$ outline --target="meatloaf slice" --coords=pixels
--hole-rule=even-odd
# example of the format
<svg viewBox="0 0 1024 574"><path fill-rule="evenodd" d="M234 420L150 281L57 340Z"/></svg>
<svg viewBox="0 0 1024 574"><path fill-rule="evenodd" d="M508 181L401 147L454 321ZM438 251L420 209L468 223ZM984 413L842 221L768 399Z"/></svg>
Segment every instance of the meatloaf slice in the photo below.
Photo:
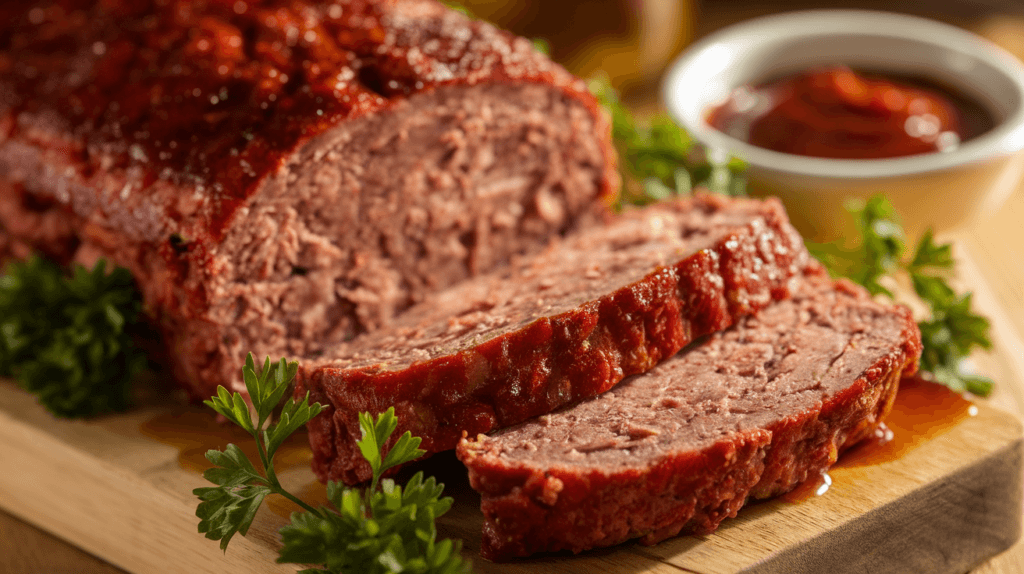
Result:
<svg viewBox="0 0 1024 574"><path fill-rule="evenodd" d="M703 534L715 530L723 519L734 516L746 500L784 494L809 477L829 469L841 450L869 435L891 407L900 376L914 372L921 348L920 335L908 309L874 303L862 289L848 282L809 281L791 300L777 303L686 350L647 373L628 380L599 397L493 435L461 441L456 453L469 469L471 485L482 494L483 528L482 555L496 561L548 551L569 550L576 552L638 538L650 545L685 530Z"/></svg>
<svg viewBox="0 0 1024 574"><path fill-rule="evenodd" d="M44 3L14 2L0 6L0 232L14 255L32 248L59 259L88 262L102 256L130 269L139 281L147 309L163 328L175 373L200 397L208 397L220 383L245 393L236 373L247 352L301 358L321 353L332 344L381 327L427 294L508 262L513 254L541 251L551 236L562 234L605 208L617 185L607 120L583 83L533 49L531 43L449 10L436 0L238 1L64 0Z"/></svg>
<svg viewBox="0 0 1024 574"><path fill-rule="evenodd" d="M424 439L420 447L431 453L454 448L464 431L474 434L511 425L607 390L628 375L646 371L698 337L725 328L735 320L789 294L790 286L804 273L820 273L820 268L808 255L777 201L726 199L719 196L700 196L627 212L609 225L590 228L555 243L538 257L523 258L501 272L481 277L433 296L404 314L393 328L365 336L330 350L330 356L340 358L312 371L298 390L328 407L309 427L314 456L313 468L322 480L343 480L351 484L370 478L370 468L355 445L360 436L358 412L379 412L395 405L401 427Z"/></svg>

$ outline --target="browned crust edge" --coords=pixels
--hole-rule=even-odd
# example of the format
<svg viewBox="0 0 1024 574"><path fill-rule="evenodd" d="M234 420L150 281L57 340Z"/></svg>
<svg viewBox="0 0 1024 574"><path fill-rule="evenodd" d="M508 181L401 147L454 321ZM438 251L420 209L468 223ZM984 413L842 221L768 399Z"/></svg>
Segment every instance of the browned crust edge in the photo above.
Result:
<svg viewBox="0 0 1024 574"><path fill-rule="evenodd" d="M896 307L904 322L901 345L866 370L848 387L815 410L781 420L769 428L740 433L731 440L721 441L703 452L668 455L642 471L638 469L609 474L596 471L582 475L576 470L558 467L544 468L506 461L489 452L486 439L461 441L456 453L469 469L471 486L482 493L481 509L485 517L481 555L498 562L537 553L565 550L575 552L617 544L636 537L644 544L653 544L683 532L702 534L713 532L724 519L734 517L747 500L775 496L790 491L811 476L827 471L836 461L840 452L870 435L892 408L900 378L915 373L921 348L920 335L908 309ZM858 288L845 281L836 282L836 289L855 292Z"/></svg>
<svg viewBox="0 0 1024 574"><path fill-rule="evenodd" d="M314 456L313 469L321 480L343 480L351 485L369 479L371 470L354 443L361 437L358 421L359 412L377 413L395 405L399 423L397 435L406 431L422 438L421 447L429 453L455 448L464 431L473 435L508 426L602 393L630 375L645 372L699 337L731 326L737 319L790 296L793 280L825 274L820 265L808 256L798 233L791 227L779 201L772 199L763 202L763 218L756 219L708 248L655 271L635 283L560 315L539 318L524 328L443 357L417 363L404 370L322 368L309 374L297 390L328 407L309 427ZM721 206L730 201L717 196L701 196L693 201Z"/></svg>

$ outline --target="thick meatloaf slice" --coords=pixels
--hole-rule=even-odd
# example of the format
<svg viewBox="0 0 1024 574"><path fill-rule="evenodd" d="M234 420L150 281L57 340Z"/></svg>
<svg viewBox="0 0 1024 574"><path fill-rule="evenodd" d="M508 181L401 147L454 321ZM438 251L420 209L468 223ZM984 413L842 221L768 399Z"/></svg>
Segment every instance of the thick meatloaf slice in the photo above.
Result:
<svg viewBox="0 0 1024 574"><path fill-rule="evenodd" d="M489 437L484 435L460 443L456 453L469 469L471 485L482 494L483 556L494 561L565 549L575 552L638 538L650 545L685 530L702 534L714 531L723 519L734 516L747 499L768 497L787 492L809 477L829 469L842 449L869 435L889 410L901 375L913 373L921 350L920 335L908 309L874 303L862 289L848 282L809 281L791 300L776 303L699 343L647 373L628 380L600 396Z"/></svg>
<svg viewBox="0 0 1024 574"><path fill-rule="evenodd" d="M234 1L60 0L46 3L12 2L0 6L0 234L8 237L3 251L19 255L35 249L63 261L107 258L136 274L147 308L164 329L175 374L199 397L208 397L220 383L245 393L236 374L246 352L302 358L317 355L336 343L379 328L429 293L506 263L513 254L540 251L551 236L562 234L606 207L617 185L608 122L584 84L534 50L531 43L454 12L434 0Z"/></svg>
<svg viewBox="0 0 1024 574"><path fill-rule="evenodd" d="M392 329L370 334L330 350L330 356L340 358L314 370L297 390L328 407L309 427L314 456L313 468L322 480L362 481L370 477L370 468L355 444L361 435L357 414L396 408L401 432L407 430L424 439L420 447L431 453L454 448L464 431L474 434L508 426L607 390L626 376L648 370L696 338L727 327L740 317L789 295L790 286L806 273L820 273L778 202L703 196L632 210L607 225L589 228L555 243L539 256L519 259L508 269L472 280L431 297L402 316Z"/></svg>

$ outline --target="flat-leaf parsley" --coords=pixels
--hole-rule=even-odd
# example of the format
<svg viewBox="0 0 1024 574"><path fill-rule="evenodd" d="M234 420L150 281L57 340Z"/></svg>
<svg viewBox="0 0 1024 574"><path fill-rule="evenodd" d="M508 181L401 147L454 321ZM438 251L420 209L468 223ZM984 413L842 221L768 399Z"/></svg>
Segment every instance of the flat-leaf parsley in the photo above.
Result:
<svg viewBox="0 0 1024 574"><path fill-rule="evenodd" d="M461 559L461 542L437 539L435 520L450 509L453 499L441 497L443 486L417 472L404 487L381 477L389 469L421 457L420 440L406 431L388 451L384 448L398 424L392 407L375 418L365 412L360 415L362 438L357 444L373 470L372 484L364 491L333 482L326 485L331 506L312 507L284 489L274 472L273 455L288 436L321 412L319 403L310 404L308 393L301 402L289 397L275 423L268 423L297 372L297 363L281 360L274 365L267 358L258 374L251 353L243 369L243 378L253 406L251 410L240 394L219 387L217 395L205 403L252 435L257 444L260 470L232 443L224 451L210 450L206 457L216 466L204 473L204 477L217 486L194 489L201 501L195 514L200 518L199 532L218 541L224 550L235 533L246 535L264 498L271 494L281 495L298 504L304 511L292 513L291 523L280 529L283 544L278 562L318 566L301 572L392 574L403 573L452 574L469 571L469 563Z"/></svg>
<svg viewBox="0 0 1024 574"><path fill-rule="evenodd" d="M948 275L954 265L951 243L936 244L931 230L924 233L910 257L905 256L906 247L903 232L890 203L882 196L875 196L865 202L851 204L850 210L856 220L859 241L851 246L839 244L807 244L811 250L833 274L848 277L864 286L873 294L894 297L893 292L883 284L882 277L908 276L917 296L928 309L929 316L918 323L922 336L923 348L920 365L922 370L931 373L933 379L957 391L968 391L982 397L991 393L993 384L989 379L969 374L962 369L962 360L976 348L990 348L989 321L971 310L971 293L957 294L949 284Z"/></svg>

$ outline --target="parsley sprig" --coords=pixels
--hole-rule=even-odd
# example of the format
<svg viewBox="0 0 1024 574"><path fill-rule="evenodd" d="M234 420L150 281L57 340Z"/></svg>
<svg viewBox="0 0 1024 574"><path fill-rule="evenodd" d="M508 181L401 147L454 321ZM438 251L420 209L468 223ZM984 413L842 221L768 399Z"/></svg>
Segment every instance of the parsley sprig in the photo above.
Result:
<svg viewBox="0 0 1024 574"><path fill-rule="evenodd" d="M391 468L419 458L425 451L418 448L421 439L406 431L389 450L385 447L398 425L393 408L375 417L363 412L359 420L363 436L357 443L373 472L372 484L365 491L330 482L326 491L333 507L312 507L283 488L274 471L273 456L287 437L322 411L318 403L310 404L308 394L300 401L289 398L274 423L268 423L297 372L297 363L288 363L283 359L272 365L268 357L258 375L250 353L242 373L252 404L251 410L240 394L219 387L217 395L204 403L251 434L257 443L261 473L236 446L230 443L224 451L210 450L206 457L216 466L203 474L206 479L218 486L194 489L201 501L195 514L201 519L197 529L225 549L235 533L246 535L263 500L272 493L284 496L305 510L291 515L291 523L280 529L283 545L277 562L319 565L302 573L329 572L453 574L468 571L469 564L460 557L461 543L446 539L438 542L435 520L451 508L452 498L440 498L444 486L418 472L403 486L381 476Z"/></svg>
<svg viewBox="0 0 1024 574"><path fill-rule="evenodd" d="M887 285L895 278L908 277L918 298L928 310L928 317L918 323L922 334L923 350L920 365L936 381L958 391L967 391L980 396L990 395L993 385L991 380L964 372L962 366L964 358L977 348L991 348L988 319L971 311L971 293L958 294L949 286L948 277L954 265L950 244L937 244L930 230L923 235L909 258L905 257L906 240L893 208L883 196L875 196L867 201L848 207L855 219L859 240L855 245L807 243L810 249L834 275L847 277L867 288L870 293L896 299ZM666 114L656 115L645 125L635 119L622 103L606 79L596 78L590 86L612 118L613 139L619 152L624 178L623 203L646 204L689 193L697 185L710 191L732 195L746 195L744 165L740 160L709 161L703 160L699 145Z"/></svg>
<svg viewBox="0 0 1024 574"><path fill-rule="evenodd" d="M718 158L706 153L696 141L666 113L655 114L646 123L638 121L621 102L618 95L605 77L596 77L590 81L590 88L611 116L613 140L619 153L625 183L622 198L623 203L645 204L667 199L676 195L687 195L698 185L713 192L729 195L745 195L746 185L743 162L735 158Z"/></svg>
<svg viewBox="0 0 1024 574"><path fill-rule="evenodd" d="M193 493L202 500L195 514L201 519L198 528L207 538L220 541L221 548L225 549L236 532L245 535L265 497L270 494L280 494L308 511L316 511L282 487L274 471L273 455L288 436L319 413L322 407L318 403L309 404L307 395L300 403L290 398L283 408L278 422L264 428L273 410L281 401L297 371L297 362L287 363L283 358L275 365L267 358L258 376L255 371L255 365L250 352L243 368L243 379L255 410L253 414L240 393L230 393L222 386L218 386L218 394L204 403L254 437L263 473L259 472L238 446L229 443L224 451L214 450L207 451L206 458L216 466L204 472L204 478L218 486L194 489Z"/></svg>
<svg viewBox="0 0 1024 574"><path fill-rule="evenodd" d="M923 348L920 367L931 374L934 380L960 392L965 391L981 396L990 395L993 384L991 380L964 372L961 366L964 358L977 348L990 348L989 321L971 310L971 293L958 294L949 284L949 275L954 265L951 243L937 244L930 230L923 234L910 257L905 257L906 246L902 228L890 203L882 196L875 196L865 202L851 204L849 208L855 219L860 241L852 246L838 244L807 244L813 253L836 275L848 277L864 286L873 294L896 298L883 278L908 277L918 298L928 308L929 316L918 323L922 334Z"/></svg>
<svg viewBox="0 0 1024 574"><path fill-rule="evenodd" d="M146 367L146 356L135 344L131 333L139 324L141 305L131 274L126 269L116 268L107 274L105 261L100 260L90 271L77 264L69 277L57 264L35 256L26 261L9 264L0 280L0 376L13 377L21 387L36 395L41 404L56 416L75 418L128 409L132 378Z"/></svg>

